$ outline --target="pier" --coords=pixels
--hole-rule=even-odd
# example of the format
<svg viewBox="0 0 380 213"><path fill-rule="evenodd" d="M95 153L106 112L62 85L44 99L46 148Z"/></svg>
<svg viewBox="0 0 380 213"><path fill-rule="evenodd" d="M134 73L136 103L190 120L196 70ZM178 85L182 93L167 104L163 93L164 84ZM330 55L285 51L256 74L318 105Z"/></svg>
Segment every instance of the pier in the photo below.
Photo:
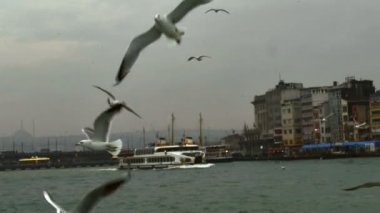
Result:
<svg viewBox="0 0 380 213"><path fill-rule="evenodd" d="M72 152L47 152L29 153L7 152L2 152L0 155L0 171L21 170L49 169L71 168L84 167L116 166L118 163L118 158L112 158L107 152L93 151L76 152Z"/></svg>

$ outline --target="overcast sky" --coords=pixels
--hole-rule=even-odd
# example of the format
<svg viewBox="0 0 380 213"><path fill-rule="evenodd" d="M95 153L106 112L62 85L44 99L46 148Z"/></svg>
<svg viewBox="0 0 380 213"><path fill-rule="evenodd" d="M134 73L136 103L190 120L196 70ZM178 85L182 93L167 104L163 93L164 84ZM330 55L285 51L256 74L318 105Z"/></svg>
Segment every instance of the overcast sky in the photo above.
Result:
<svg viewBox="0 0 380 213"><path fill-rule="evenodd" d="M26 130L32 132L32 120L36 125L36 136L49 136L69 134L79 134L82 127L91 126L96 116L107 107L106 96L91 86L95 84L110 90L120 99L126 100L129 106L143 116L142 121L126 111L114 118L113 132L141 130L144 125L146 129L167 129L172 111L176 117L176 129L195 129L198 125L198 114L202 111L205 128L218 129L241 129L245 123L252 125L254 118L253 107L250 103L254 97L274 87L279 82L279 74L287 82L301 82L307 87L331 85L334 80L341 82L348 76L373 80L376 88L380 88L380 2L375 0L215 0L192 11L177 25L186 31L180 46L164 37L146 48L141 54L131 72L119 86L112 87L119 65L131 40L137 35L149 29L154 23L153 18L155 14L166 14L176 7L180 0L32 0L2 0L0 11L0 136L9 136L19 128L22 119ZM211 55L212 59L196 62L186 62L189 56L201 54ZM217 13L203 13L211 7L228 9L231 14Z"/></svg>

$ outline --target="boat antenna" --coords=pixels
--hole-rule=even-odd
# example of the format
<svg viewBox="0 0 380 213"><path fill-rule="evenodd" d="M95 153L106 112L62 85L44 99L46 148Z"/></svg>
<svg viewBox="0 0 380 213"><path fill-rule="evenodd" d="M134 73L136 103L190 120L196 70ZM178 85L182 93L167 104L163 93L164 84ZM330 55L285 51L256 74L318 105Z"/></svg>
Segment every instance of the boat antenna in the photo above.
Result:
<svg viewBox="0 0 380 213"><path fill-rule="evenodd" d="M145 149L145 127L143 127L143 146Z"/></svg>

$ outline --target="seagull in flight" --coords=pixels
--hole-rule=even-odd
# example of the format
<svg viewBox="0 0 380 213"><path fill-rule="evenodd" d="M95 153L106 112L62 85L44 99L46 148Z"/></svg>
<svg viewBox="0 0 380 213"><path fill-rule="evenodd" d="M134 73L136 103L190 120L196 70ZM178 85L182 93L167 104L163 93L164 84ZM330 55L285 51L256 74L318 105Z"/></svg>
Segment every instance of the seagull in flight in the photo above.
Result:
<svg viewBox="0 0 380 213"><path fill-rule="evenodd" d="M197 57L193 56L190 57L186 60L189 61L190 61L194 59L198 61L202 61L203 58L212 58L210 56L202 55Z"/></svg>
<svg viewBox="0 0 380 213"><path fill-rule="evenodd" d="M102 91L107 94L110 98L107 99L109 106L111 106L115 104L121 103L124 108L128 111L132 113L141 119L141 116L138 114L133 110L129 107L128 107L124 101L117 100L114 95L110 92L98 86L94 85L94 87Z"/></svg>
<svg viewBox="0 0 380 213"><path fill-rule="evenodd" d="M363 188L367 188L376 187L380 186L380 182L368 182L354 187L343 189L346 191L351 191Z"/></svg>
<svg viewBox="0 0 380 213"><path fill-rule="evenodd" d="M72 211L68 211L64 209L53 200L50 195L47 191L43 191L44 198L45 198L47 202L53 206L56 210L56 213L90 213L93 208L95 207L96 203L100 201L103 198L111 194L117 190L122 185L130 180L130 170L128 170L128 175L125 177L120 178L107 182L104 184L94 189L85 195L85 196L77 205Z"/></svg>
<svg viewBox="0 0 380 213"><path fill-rule="evenodd" d="M116 156L120 153L122 146L122 141L119 139L115 141L109 142L109 137L112 119L116 114L120 113L123 108L125 108L125 104L121 103L117 103L112 105L106 110L99 115L95 120L93 124L94 128L86 127L81 130L85 135L88 138L80 141L77 145L83 146L89 148L93 150L105 150L111 154L111 155Z"/></svg>
<svg viewBox="0 0 380 213"><path fill-rule="evenodd" d="M212 11L216 13L220 12L221 11L225 13L230 14L227 10L223 9L215 9L213 8L208 10L204 13L212 12L210 11Z"/></svg>
<svg viewBox="0 0 380 213"><path fill-rule="evenodd" d="M193 9L203 4L207 4L213 0L183 0L172 12L167 15L155 15L154 20L155 22L153 26L147 31L134 38L130 44L126 53L123 59L120 67L116 77L116 82L114 86L118 85L130 71L130 70L137 59L141 51L146 47L161 37L161 34L163 34L170 39L175 40L179 44L181 43L181 39L184 34L183 30L179 30L175 24L179 22L185 15Z"/></svg>

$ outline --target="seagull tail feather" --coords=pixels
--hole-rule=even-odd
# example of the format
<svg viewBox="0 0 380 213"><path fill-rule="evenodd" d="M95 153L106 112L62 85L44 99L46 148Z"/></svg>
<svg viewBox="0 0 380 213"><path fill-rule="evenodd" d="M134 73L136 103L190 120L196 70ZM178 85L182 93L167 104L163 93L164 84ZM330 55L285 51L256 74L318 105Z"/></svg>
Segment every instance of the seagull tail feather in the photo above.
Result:
<svg viewBox="0 0 380 213"><path fill-rule="evenodd" d="M106 149L106 151L110 153L113 157L117 157L121 151L122 147L122 143L121 139L120 139L113 141L109 143Z"/></svg>

